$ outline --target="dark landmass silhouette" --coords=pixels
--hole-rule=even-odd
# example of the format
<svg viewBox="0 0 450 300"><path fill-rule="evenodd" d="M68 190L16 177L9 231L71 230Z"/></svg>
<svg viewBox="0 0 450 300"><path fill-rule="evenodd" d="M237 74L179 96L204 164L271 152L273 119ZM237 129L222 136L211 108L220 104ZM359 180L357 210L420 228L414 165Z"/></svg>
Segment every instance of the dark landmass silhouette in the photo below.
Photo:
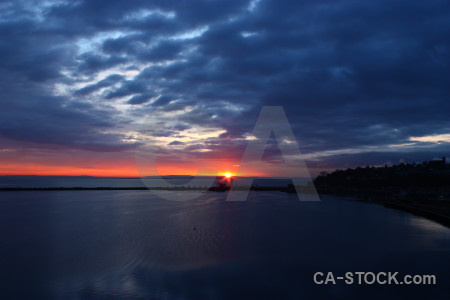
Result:
<svg viewBox="0 0 450 300"><path fill-rule="evenodd" d="M410 164L402 163L398 165L379 167L369 166L343 170L337 170L329 174L324 172L313 181L319 194L329 194L354 197L359 200L380 203L387 207L403 210L432 219L450 227L450 165L445 157L422 163Z"/></svg>

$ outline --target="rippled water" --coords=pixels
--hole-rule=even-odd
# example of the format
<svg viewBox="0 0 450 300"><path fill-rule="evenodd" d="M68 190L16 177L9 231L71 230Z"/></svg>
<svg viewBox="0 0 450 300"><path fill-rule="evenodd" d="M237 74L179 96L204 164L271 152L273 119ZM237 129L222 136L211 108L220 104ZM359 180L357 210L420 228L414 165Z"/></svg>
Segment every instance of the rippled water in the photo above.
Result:
<svg viewBox="0 0 450 300"><path fill-rule="evenodd" d="M274 192L251 192L248 202L225 202L226 193L207 192L198 200L178 202L159 199L148 191L53 191L49 192L0 192L0 231L1 299L314 299L393 299L406 298L448 299L450 274L450 230L431 221L402 212L371 204L349 201L334 197L323 197L321 202L299 202L296 195ZM327 272L366 271L396 271L413 274L437 274L437 286L394 286L346 285L342 283L326 286L314 285L312 276L317 271Z"/></svg>

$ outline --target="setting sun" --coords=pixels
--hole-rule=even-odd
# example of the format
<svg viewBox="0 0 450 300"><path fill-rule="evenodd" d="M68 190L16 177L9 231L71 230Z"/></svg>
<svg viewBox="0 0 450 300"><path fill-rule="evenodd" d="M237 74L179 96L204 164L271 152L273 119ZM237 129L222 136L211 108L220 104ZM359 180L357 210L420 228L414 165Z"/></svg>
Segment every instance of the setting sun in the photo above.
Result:
<svg viewBox="0 0 450 300"><path fill-rule="evenodd" d="M232 174L228 172L223 174L225 175L224 176L227 178L233 177L232 176Z"/></svg>

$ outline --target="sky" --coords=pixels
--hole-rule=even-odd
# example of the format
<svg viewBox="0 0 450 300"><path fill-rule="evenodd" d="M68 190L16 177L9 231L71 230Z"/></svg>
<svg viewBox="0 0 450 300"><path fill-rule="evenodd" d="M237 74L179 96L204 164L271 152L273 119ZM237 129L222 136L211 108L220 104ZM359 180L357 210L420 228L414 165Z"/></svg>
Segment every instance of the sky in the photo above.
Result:
<svg viewBox="0 0 450 300"><path fill-rule="evenodd" d="M237 174L272 175L284 163L276 142L269 143L259 170L239 171L241 155L249 142L259 113L263 106L283 106L302 153L298 159L305 160L312 174L339 168L417 162L450 155L450 0L378 0L282 1L278 0L128 1L95 0L77 1L14 1L0 1L0 174L123 176L140 175L135 153L152 153L158 174L214 174L227 171Z"/></svg>

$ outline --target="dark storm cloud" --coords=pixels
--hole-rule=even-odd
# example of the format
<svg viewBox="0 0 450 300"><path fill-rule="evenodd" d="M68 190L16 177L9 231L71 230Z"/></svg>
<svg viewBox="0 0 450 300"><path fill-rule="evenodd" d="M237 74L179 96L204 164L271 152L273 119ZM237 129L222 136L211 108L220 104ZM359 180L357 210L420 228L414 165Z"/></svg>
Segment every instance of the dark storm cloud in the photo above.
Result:
<svg viewBox="0 0 450 300"><path fill-rule="evenodd" d="M175 59L177 55L183 48L182 43L178 42L170 41L163 41L165 42L160 42L157 46L149 50L140 53L140 59L148 61L162 61L166 60Z"/></svg>
<svg viewBox="0 0 450 300"><path fill-rule="evenodd" d="M35 25L32 21L18 18L10 21L4 21L0 23L0 34L1 38L0 45L0 68L4 75L8 74L25 78L31 81L43 82L52 79L59 79L64 76L59 72L61 63L62 65L71 56L72 50L67 45L55 43L59 39L45 36L34 35Z"/></svg>
<svg viewBox="0 0 450 300"><path fill-rule="evenodd" d="M85 53L77 58L80 62L79 66L76 73L81 73L85 74L90 75L103 70L108 69L114 66L127 62L127 58L120 56L103 56L95 54Z"/></svg>
<svg viewBox="0 0 450 300"><path fill-rule="evenodd" d="M169 104L173 99L174 101L174 97L169 96L165 95L164 95L160 97L159 98L151 104L154 106L163 106Z"/></svg>
<svg viewBox="0 0 450 300"><path fill-rule="evenodd" d="M33 142L43 144L49 147L59 147L74 148L95 151L120 151L136 146L135 144L127 144L123 142L124 135L104 132L111 128L115 123L107 110L96 109L91 104L72 102L68 104L65 98L38 94L39 90L34 90L33 96L15 91L10 94L4 93L2 97L13 97L14 101L2 102L3 108L0 112L0 136L13 140ZM7 92L7 88L3 88L3 92Z"/></svg>
<svg viewBox="0 0 450 300"><path fill-rule="evenodd" d="M135 80L133 81L123 81L119 87L117 88L113 88L107 91L106 90L105 98L107 99L111 99L116 98L148 92L148 85L146 82L142 81Z"/></svg>
<svg viewBox="0 0 450 300"><path fill-rule="evenodd" d="M154 45L149 45L148 40L156 38L152 35L146 34L135 35L131 34L129 36L125 36L113 39L107 39L102 46L103 53L112 57L121 57L120 55L135 59L136 61L145 62L157 62L176 59L178 55L188 43L172 40L167 40L154 42ZM121 64L123 61L119 61Z"/></svg>
<svg viewBox="0 0 450 300"><path fill-rule="evenodd" d="M121 136L101 133L119 129L113 121L119 114L108 106L112 103L128 104L156 114L185 111L176 121L192 124L226 129L218 145L205 144L212 150L231 149L234 144L225 147L225 137L240 138L252 131L261 105L283 105L304 153L405 143L413 136L449 133L450 85L450 5L448 1L400 0L360 1L277 1L273 0L249 1L101 1L34 2L5 2L1 6L0 77L16 82L1 97L6 119L2 121L1 135L26 140L34 136L25 134L24 126L44 132L53 132L39 121L11 122L13 116L39 120L34 114L47 115L48 123L61 123L55 135L38 134L41 142L82 145L99 140L104 145L120 145ZM59 83L81 85L73 93L77 100L66 94L63 98L54 95L54 85ZM370 163L381 163L397 156L389 151L363 157ZM438 145L428 151L417 149L417 157L450 149ZM82 106L84 96L94 95L104 89L91 106ZM139 73L133 77L122 75L116 69L132 67ZM160 136L174 136L182 129L158 129ZM19 110L14 99L31 102L29 107ZM74 143L63 141L58 134L73 135ZM361 163L355 153L341 159ZM70 125L66 118L82 128Z"/></svg>
<svg viewBox="0 0 450 300"><path fill-rule="evenodd" d="M184 145L185 143L178 141L173 141L168 144L169 145L171 146L176 145Z"/></svg>
<svg viewBox="0 0 450 300"><path fill-rule="evenodd" d="M329 147L338 146L347 146L388 143L408 138L413 132L417 135L435 133L448 130L448 118L440 109L447 109L449 96L447 70L449 61L448 50L449 42L445 37L449 31L448 10L443 10L446 6L444 2L429 4L425 2L404 3L399 1L386 3L370 3L359 4L348 2L347 5L329 4L322 15L322 21L308 27L313 33L306 48L311 50L297 54L290 59L296 62L298 71L287 69L280 73L287 74L274 80L271 90L264 96L264 103L279 103L290 107L290 117L302 132L306 140L316 137L329 141ZM437 58L427 45L431 43L447 49L445 54ZM389 130L399 129L399 134L389 134ZM385 138L374 138L378 135ZM332 130L324 131L327 127Z"/></svg>
<svg viewBox="0 0 450 300"><path fill-rule="evenodd" d="M113 74L102 80L97 82L97 83L86 86L74 92L75 95L86 95L105 87L108 87L122 80L125 80L123 76L117 74Z"/></svg>
<svg viewBox="0 0 450 300"><path fill-rule="evenodd" d="M130 98L127 102L129 104L137 105L138 104L142 104L147 102L152 98L156 96L155 94L141 94L134 96Z"/></svg>

